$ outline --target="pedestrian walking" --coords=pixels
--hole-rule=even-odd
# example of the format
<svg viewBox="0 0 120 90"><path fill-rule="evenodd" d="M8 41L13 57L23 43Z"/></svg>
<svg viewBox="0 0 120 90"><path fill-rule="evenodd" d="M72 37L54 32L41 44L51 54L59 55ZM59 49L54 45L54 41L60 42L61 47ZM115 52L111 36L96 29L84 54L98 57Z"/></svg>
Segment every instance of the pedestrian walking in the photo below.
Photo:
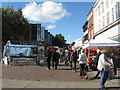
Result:
<svg viewBox="0 0 120 90"><path fill-rule="evenodd" d="M97 49L97 54L95 58L95 61L94 61L96 65L96 69L97 68L99 57L101 54L101 50L99 49ZM100 69L99 71L98 69L96 74L92 79L91 77L91 81L93 79L98 79L100 73Z"/></svg>
<svg viewBox="0 0 120 90"><path fill-rule="evenodd" d="M116 76L117 74L117 62L115 61L117 61L113 52L112 54L111 52L110 57L112 59L114 67L114 72Z"/></svg>
<svg viewBox="0 0 120 90"><path fill-rule="evenodd" d="M47 70L50 70L50 65L52 54L52 52L51 52L49 47L48 46L46 52L45 50L45 55L47 63Z"/></svg>
<svg viewBox="0 0 120 90"><path fill-rule="evenodd" d="M72 60L74 67L72 67L72 69L75 73L76 71L76 64L78 57L77 51L78 50L74 49L71 54L72 58Z"/></svg>
<svg viewBox="0 0 120 90"><path fill-rule="evenodd" d="M69 64L68 57L68 50L65 50L64 60L66 61L64 61L66 66L70 65Z"/></svg>
<svg viewBox="0 0 120 90"><path fill-rule="evenodd" d="M74 50L70 50L68 54L69 61L71 70L72 70L72 59L73 59L71 54L73 51Z"/></svg>
<svg viewBox="0 0 120 90"><path fill-rule="evenodd" d="M68 50L68 60L70 64L70 60L71 52L72 51Z"/></svg>
<svg viewBox="0 0 120 90"><path fill-rule="evenodd" d="M112 67L112 63L109 62L106 55L107 51L106 50L102 50L101 53L102 53L99 58L98 62L98 66L97 67L99 71L100 69L100 88L105 88L105 83L108 77L109 72L110 68L111 65Z"/></svg>
<svg viewBox="0 0 120 90"><path fill-rule="evenodd" d="M57 50L54 50L53 54L52 55L52 66L53 70L55 65L55 69L57 69L58 64L60 56L60 55Z"/></svg>
<svg viewBox="0 0 120 90"><path fill-rule="evenodd" d="M110 55L108 55L108 61L112 63L112 66L110 68L109 75L109 79L114 79L116 74L117 69L116 71L117 68L116 67L114 55L113 53L110 53Z"/></svg>
<svg viewBox="0 0 120 90"><path fill-rule="evenodd" d="M83 78L88 79L88 77L86 73L86 69L85 71L86 67L87 59L86 53L85 55L83 48L81 51L81 54L79 54L79 58L78 59L80 66L80 78Z"/></svg>

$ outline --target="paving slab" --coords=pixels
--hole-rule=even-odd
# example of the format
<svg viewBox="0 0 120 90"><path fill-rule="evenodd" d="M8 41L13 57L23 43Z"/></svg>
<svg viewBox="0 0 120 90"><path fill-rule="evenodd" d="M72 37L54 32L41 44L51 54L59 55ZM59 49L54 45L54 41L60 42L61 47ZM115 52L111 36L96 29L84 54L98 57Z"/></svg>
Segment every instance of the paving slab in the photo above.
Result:
<svg viewBox="0 0 120 90"><path fill-rule="evenodd" d="M2 82L3 88L99 88L99 81L86 81L88 82L84 81L80 82L76 81L71 81L73 82L69 81L57 81L53 80L55 81L47 80L34 81L26 80L18 80L6 79L1 80L4 82ZM109 87L116 87L117 89L118 85L117 80L113 79L115 80L110 80L109 82L109 79L106 83L106 86Z"/></svg>
<svg viewBox="0 0 120 90"><path fill-rule="evenodd" d="M2 88L23 88L30 84L32 81L18 80L4 79L2 81Z"/></svg>
<svg viewBox="0 0 120 90"><path fill-rule="evenodd" d="M99 88L99 79L94 80L90 80L80 79L79 76L79 68L76 73L70 70L70 67L66 66L65 66L61 64L58 68L58 70L46 70L46 66L10 66L2 65L3 71L2 87L5 88ZM116 79L110 80L107 80L106 85L108 87L113 87L109 89L118 89L118 87L120 84L120 78ZM97 71L89 71L88 74L91 77L93 77L96 72ZM77 66L78 68L80 67L78 66ZM120 70L118 71L119 72L120 72ZM1 81L1 77L0 79ZM119 76L120 74L118 75Z"/></svg>

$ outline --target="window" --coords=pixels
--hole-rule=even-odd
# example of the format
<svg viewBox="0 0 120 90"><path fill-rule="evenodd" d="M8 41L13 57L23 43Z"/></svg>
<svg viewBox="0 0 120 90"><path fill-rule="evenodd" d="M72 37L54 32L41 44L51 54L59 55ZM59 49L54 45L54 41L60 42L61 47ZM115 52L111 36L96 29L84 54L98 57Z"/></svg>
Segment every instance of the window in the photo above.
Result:
<svg viewBox="0 0 120 90"><path fill-rule="evenodd" d="M94 15L96 19L97 17L97 10L95 10L95 15Z"/></svg>
<svg viewBox="0 0 120 90"><path fill-rule="evenodd" d="M104 5L103 0L101 4L102 12L103 14L104 11Z"/></svg>
<svg viewBox="0 0 120 90"><path fill-rule="evenodd" d="M99 19L99 31L101 28L101 21Z"/></svg>
<svg viewBox="0 0 120 90"><path fill-rule="evenodd" d="M119 19L120 17L120 2L117 2L116 5L116 19Z"/></svg>
<svg viewBox="0 0 120 90"><path fill-rule="evenodd" d="M90 32L89 31L89 41L91 36Z"/></svg>
<svg viewBox="0 0 120 90"><path fill-rule="evenodd" d="M100 15L100 7L99 5L98 9L99 17Z"/></svg>
<svg viewBox="0 0 120 90"><path fill-rule="evenodd" d="M41 32L40 27L37 27L37 40L40 41L40 36Z"/></svg>
<svg viewBox="0 0 120 90"><path fill-rule="evenodd" d="M109 11L107 14L107 25L109 25Z"/></svg>
<svg viewBox="0 0 120 90"><path fill-rule="evenodd" d="M118 2L118 14L120 20L120 2Z"/></svg>
<svg viewBox="0 0 120 90"><path fill-rule="evenodd" d="M111 3L113 3L113 0L111 0Z"/></svg>
<svg viewBox="0 0 120 90"><path fill-rule="evenodd" d="M107 4L109 4L107 0L106 3L106 7L107 9L109 5Z"/></svg>
<svg viewBox="0 0 120 90"><path fill-rule="evenodd" d="M114 9L112 7L112 21L114 21Z"/></svg>
<svg viewBox="0 0 120 90"><path fill-rule="evenodd" d="M96 11L96 17L100 16L98 14L98 8Z"/></svg>
<svg viewBox="0 0 120 90"><path fill-rule="evenodd" d="M104 16L102 18L102 27L104 28L105 27Z"/></svg>

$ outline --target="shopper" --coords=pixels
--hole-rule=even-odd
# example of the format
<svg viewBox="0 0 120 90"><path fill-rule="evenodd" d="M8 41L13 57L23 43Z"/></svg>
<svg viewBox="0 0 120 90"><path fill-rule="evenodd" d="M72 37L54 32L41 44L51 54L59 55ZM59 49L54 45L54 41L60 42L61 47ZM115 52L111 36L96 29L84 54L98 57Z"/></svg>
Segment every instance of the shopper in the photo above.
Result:
<svg viewBox="0 0 120 90"><path fill-rule="evenodd" d="M105 88L105 83L108 77L109 72L110 68L111 65L112 67L112 65L108 60L106 55L107 51L105 50L100 51L103 53L100 55L97 68L98 68L99 71L100 69L100 88Z"/></svg>
<svg viewBox="0 0 120 90"><path fill-rule="evenodd" d="M47 70L50 70L50 64L51 60L52 52L51 52L49 47L47 47L47 49L45 53L45 55L47 63Z"/></svg>
<svg viewBox="0 0 120 90"><path fill-rule="evenodd" d="M111 53L110 57L112 58L114 67L114 72L116 76L117 74L117 62L115 61L117 61L115 57L114 53Z"/></svg>
<svg viewBox="0 0 120 90"><path fill-rule="evenodd" d="M66 61L64 61L66 66L70 65L69 64L68 55L68 50L65 50L64 60Z"/></svg>
<svg viewBox="0 0 120 90"><path fill-rule="evenodd" d="M70 50L68 54L70 66L70 67L72 71L72 65L73 67L72 62L73 58L71 54L73 51L74 50Z"/></svg>
<svg viewBox="0 0 120 90"><path fill-rule="evenodd" d="M79 58L78 59L80 66L80 78L84 78L88 79L88 77L85 70L87 68L85 67L87 62L87 58L86 53L85 55L83 48L81 51L81 54L79 54Z"/></svg>
<svg viewBox="0 0 120 90"><path fill-rule="evenodd" d="M72 61L74 65L74 67L72 67L72 69L75 73L76 71L76 64L78 57L77 51L78 50L74 49L71 54L72 57Z"/></svg>
<svg viewBox="0 0 120 90"><path fill-rule="evenodd" d="M110 68L109 75L109 79L114 79L116 74L117 69L116 71L117 68L116 67L114 54L112 53L111 52L108 56L108 59L110 63L111 61L112 65Z"/></svg>
<svg viewBox="0 0 120 90"><path fill-rule="evenodd" d="M57 50L54 50L52 57L52 67L54 70L54 65L56 70L58 65L58 64L60 56L60 55Z"/></svg>
<svg viewBox="0 0 120 90"><path fill-rule="evenodd" d="M95 60L96 68L97 68L99 57L101 54L101 50L99 49L97 49L97 54ZM98 79L100 73L100 69L99 71L98 69L96 75L91 79Z"/></svg>
<svg viewBox="0 0 120 90"><path fill-rule="evenodd" d="M69 66L70 64L70 60L71 52L72 51L68 50L68 56Z"/></svg>

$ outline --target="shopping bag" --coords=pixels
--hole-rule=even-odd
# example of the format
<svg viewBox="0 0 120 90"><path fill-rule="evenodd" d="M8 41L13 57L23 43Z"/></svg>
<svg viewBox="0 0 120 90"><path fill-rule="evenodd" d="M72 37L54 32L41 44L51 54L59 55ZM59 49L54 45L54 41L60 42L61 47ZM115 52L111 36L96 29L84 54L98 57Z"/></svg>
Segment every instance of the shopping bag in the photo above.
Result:
<svg viewBox="0 0 120 90"><path fill-rule="evenodd" d="M109 74L109 78L112 79L116 78L115 77L114 68L110 68Z"/></svg>

